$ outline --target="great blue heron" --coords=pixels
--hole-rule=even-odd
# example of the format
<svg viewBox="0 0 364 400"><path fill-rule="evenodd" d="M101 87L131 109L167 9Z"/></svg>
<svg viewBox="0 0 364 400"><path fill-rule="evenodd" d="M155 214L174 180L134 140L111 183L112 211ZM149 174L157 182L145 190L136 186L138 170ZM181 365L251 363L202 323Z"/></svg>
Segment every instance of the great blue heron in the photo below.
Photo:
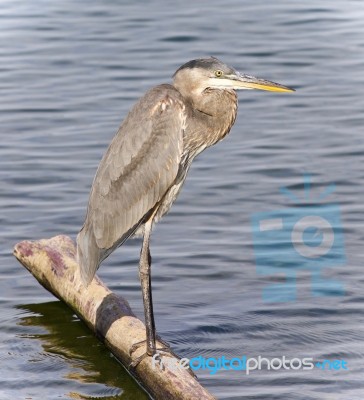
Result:
<svg viewBox="0 0 364 400"><path fill-rule="evenodd" d="M294 90L279 84L239 73L216 58L209 58L192 60L181 66L174 75L172 84L161 84L149 90L133 107L123 122L102 159L92 185L85 222L77 238L77 252L81 275L86 286L91 282L101 262L130 237L137 234L144 234L140 256L139 271L143 297L146 331L146 352L141 358L146 355L151 356L156 353L156 338L151 289L151 260L149 246L152 225L168 212L181 189L192 161L199 153L223 139L228 133L235 121L237 110L237 96L235 91L241 89L259 89L280 92L289 92Z"/></svg>

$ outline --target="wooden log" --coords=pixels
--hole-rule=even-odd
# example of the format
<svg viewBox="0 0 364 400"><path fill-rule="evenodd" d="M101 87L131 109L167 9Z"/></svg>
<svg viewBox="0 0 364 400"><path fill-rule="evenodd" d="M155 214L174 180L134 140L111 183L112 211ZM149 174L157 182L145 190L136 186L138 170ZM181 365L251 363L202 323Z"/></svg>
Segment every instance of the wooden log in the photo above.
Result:
<svg viewBox="0 0 364 400"><path fill-rule="evenodd" d="M129 368L130 363L145 351L145 346L142 346L129 356L132 345L145 339L145 324L135 316L126 300L109 290L97 276L86 289L82 284L75 256L75 245L71 238L61 235L52 238L38 241L24 241L17 244L14 249L14 255L19 261L38 281L44 287L70 307L105 344L123 365L153 398L167 400L171 399L184 400L211 400L215 398L184 368L174 368L182 360L177 356L163 358L173 362L162 369L149 356L140 362L135 369ZM156 347L164 347L160 343Z"/></svg>

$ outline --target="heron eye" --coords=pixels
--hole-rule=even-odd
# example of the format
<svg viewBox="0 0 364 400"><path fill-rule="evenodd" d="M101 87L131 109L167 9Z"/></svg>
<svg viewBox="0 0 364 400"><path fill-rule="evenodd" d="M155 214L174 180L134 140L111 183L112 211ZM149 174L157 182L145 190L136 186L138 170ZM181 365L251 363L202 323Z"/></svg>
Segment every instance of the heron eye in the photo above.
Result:
<svg viewBox="0 0 364 400"><path fill-rule="evenodd" d="M216 70L215 73L216 78L217 77L221 77L223 75L223 71L219 70Z"/></svg>

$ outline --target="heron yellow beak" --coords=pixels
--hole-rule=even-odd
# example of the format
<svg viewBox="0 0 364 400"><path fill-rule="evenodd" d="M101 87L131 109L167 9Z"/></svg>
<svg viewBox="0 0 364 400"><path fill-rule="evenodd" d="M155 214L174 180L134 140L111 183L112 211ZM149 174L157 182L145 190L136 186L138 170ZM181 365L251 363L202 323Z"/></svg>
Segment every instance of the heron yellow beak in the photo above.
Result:
<svg viewBox="0 0 364 400"><path fill-rule="evenodd" d="M234 75L233 79L234 83L234 89L255 89L268 91L279 92L294 92L295 90L277 83L270 81L243 74L239 74Z"/></svg>

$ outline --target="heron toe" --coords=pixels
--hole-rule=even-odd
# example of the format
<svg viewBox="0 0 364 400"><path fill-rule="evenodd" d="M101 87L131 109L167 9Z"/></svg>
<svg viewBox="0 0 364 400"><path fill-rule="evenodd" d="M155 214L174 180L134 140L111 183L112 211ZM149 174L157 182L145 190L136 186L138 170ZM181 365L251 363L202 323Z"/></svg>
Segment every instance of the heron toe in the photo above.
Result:
<svg viewBox="0 0 364 400"><path fill-rule="evenodd" d="M161 347L153 349L149 349L145 352L130 363L129 366L131 368L136 368L139 364L142 361L147 357L154 357L156 353L158 356L160 352L162 352L168 356L174 357L178 358L176 354L172 352L168 343L165 342L158 339L158 341L162 343L166 347ZM143 340L132 345L131 350L130 348L129 354L130 356L140 347L146 344L146 340Z"/></svg>
<svg viewBox="0 0 364 400"><path fill-rule="evenodd" d="M165 350L170 349L170 345L159 337L157 337L157 341L163 345L163 347L159 348L158 349L155 345L155 349L152 348L147 351L146 354L149 354L154 355L157 350ZM146 345L147 341L146 340L142 340L132 345L129 351L129 355L131 356L137 349L143 345Z"/></svg>

